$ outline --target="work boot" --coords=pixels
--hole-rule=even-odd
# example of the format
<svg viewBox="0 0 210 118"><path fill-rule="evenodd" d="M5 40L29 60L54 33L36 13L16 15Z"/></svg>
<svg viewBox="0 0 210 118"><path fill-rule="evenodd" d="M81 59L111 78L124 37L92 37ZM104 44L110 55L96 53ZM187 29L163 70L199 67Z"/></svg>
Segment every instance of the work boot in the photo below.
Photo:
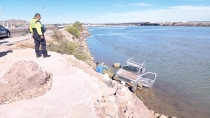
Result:
<svg viewBox="0 0 210 118"><path fill-rule="evenodd" d="M42 57L41 56L41 54L36 54L36 58Z"/></svg>
<svg viewBox="0 0 210 118"><path fill-rule="evenodd" d="M43 58L51 57L51 55L50 55L46 54L48 55L43 55Z"/></svg>

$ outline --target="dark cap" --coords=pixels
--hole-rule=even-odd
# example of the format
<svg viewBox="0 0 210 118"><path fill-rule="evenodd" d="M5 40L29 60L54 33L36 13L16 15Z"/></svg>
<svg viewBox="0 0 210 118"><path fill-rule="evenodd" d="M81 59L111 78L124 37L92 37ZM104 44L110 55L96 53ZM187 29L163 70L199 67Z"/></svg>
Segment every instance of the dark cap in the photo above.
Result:
<svg viewBox="0 0 210 118"><path fill-rule="evenodd" d="M41 16L39 13L36 13L34 17Z"/></svg>

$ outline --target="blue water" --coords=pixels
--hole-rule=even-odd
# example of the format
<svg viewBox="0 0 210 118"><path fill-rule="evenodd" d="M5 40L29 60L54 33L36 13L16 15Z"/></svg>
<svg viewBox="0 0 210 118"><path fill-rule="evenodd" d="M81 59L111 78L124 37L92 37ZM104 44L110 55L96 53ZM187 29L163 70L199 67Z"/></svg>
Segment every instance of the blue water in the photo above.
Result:
<svg viewBox="0 0 210 118"><path fill-rule="evenodd" d="M195 107L193 111L200 111L195 108L203 109L201 108L207 109L206 111L202 111L199 115L205 117L205 115L210 115L210 96L210 27L181 27L159 26L115 26L111 27L89 27L88 30L93 35L87 38L87 42L91 51L94 52L93 55L95 58L95 62L103 62L110 66L116 62L120 62L122 65L128 58L132 57L140 63L144 61L146 62L146 71L151 71L157 73L157 79L155 83L156 89L160 88L168 90L166 93L162 92L161 94L171 94L171 98L176 98L178 102L182 101L191 105L184 105L184 109L191 106ZM153 91L158 93L158 90Z"/></svg>

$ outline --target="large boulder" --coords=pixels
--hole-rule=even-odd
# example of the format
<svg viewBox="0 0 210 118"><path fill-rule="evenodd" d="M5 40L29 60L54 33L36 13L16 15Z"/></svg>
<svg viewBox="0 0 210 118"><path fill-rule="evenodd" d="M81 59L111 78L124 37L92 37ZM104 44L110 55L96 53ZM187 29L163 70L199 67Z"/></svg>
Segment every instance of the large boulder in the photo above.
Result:
<svg viewBox="0 0 210 118"><path fill-rule="evenodd" d="M121 67L120 63L115 63L114 62L113 67L120 68Z"/></svg>
<svg viewBox="0 0 210 118"><path fill-rule="evenodd" d="M0 79L0 104L9 103L20 100L24 99L28 99L36 97L42 95L48 90L51 88L52 82L51 77L52 74L39 67L38 64L32 61L20 61L16 63L15 63L12 68L7 71Z"/></svg>

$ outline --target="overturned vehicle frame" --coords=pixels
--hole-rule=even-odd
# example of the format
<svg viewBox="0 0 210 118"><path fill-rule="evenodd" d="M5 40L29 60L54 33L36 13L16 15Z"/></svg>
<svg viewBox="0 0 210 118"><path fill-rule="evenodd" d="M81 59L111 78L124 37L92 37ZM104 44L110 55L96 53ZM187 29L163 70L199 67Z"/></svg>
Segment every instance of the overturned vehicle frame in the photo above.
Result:
<svg viewBox="0 0 210 118"><path fill-rule="evenodd" d="M129 87L132 92L136 91L137 88L142 88L142 86L150 88L152 87L156 79L156 75L158 74L151 72L145 72L145 62L144 62L141 64L137 63L131 59L128 59L124 65L117 71L113 77L113 79Z"/></svg>

